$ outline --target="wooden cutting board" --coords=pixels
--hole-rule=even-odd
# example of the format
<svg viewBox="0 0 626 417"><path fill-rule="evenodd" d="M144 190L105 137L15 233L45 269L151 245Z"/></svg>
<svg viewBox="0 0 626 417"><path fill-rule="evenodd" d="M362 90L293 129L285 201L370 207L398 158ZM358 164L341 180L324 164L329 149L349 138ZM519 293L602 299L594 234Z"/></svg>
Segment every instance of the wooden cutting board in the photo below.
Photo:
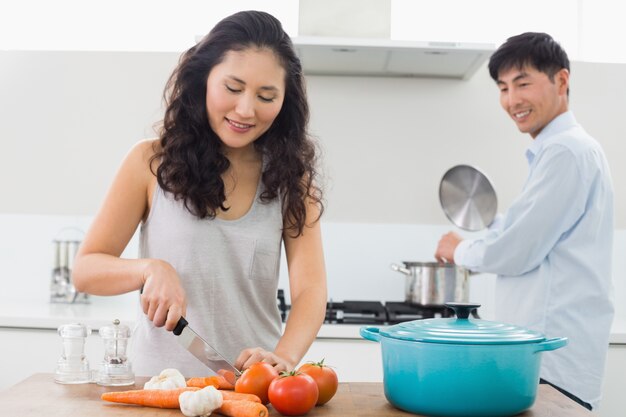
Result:
<svg viewBox="0 0 626 417"><path fill-rule="evenodd" d="M106 403L99 398L102 393L108 391L118 391L142 388L147 378L136 378L136 385L125 387L102 387L95 384L63 385L53 382L53 374L36 374L0 393L0 415L4 417L61 417L78 416L101 417L180 417L184 415L178 410L170 410ZM307 416L314 417L395 417L416 415L398 410L389 404L384 396L382 383L341 383L336 396L328 403L323 406L314 408ZM536 403L532 408L517 417L582 417L595 415L549 386L540 384ZM270 416L281 416L270 405Z"/></svg>

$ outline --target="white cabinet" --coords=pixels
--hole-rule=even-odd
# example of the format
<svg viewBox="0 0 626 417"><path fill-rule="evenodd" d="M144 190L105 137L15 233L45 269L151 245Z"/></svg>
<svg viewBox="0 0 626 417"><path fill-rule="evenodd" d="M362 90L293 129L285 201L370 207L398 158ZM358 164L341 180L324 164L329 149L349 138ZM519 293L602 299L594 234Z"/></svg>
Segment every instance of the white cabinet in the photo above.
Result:
<svg viewBox="0 0 626 417"><path fill-rule="evenodd" d="M35 373L54 373L59 359L62 353L62 340L55 329L34 329L0 328L0 344L2 348L0 358L0 390L7 388ZM104 346L97 332L86 339L85 352L91 369L97 369L100 362L104 357Z"/></svg>
<svg viewBox="0 0 626 417"><path fill-rule="evenodd" d="M57 362L62 353L62 339L55 330L47 329L26 329L0 328L0 341L2 348L0 367L3 371L0 375L0 390L7 388L35 373L54 373ZM324 359L326 363L334 368L341 382L382 382L382 364L379 344L361 339L320 338L315 341L301 362L313 361L317 362ZM104 347L101 339L96 332L87 338L85 346L85 352L91 368L96 370L104 355Z"/></svg>
<svg viewBox="0 0 626 417"><path fill-rule="evenodd" d="M336 371L340 382L382 382L383 378L382 363L382 358L380 348L381 344L361 339L339 339L326 338L322 339L316 339L311 347L303 359L302 363L310 361L318 362L324 358L324 363L332 367Z"/></svg>

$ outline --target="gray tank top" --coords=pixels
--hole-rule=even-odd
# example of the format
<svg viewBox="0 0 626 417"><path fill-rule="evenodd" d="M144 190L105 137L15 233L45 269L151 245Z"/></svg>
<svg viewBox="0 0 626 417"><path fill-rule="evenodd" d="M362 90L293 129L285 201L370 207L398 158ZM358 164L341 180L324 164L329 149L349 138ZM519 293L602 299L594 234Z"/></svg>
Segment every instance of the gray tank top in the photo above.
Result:
<svg viewBox="0 0 626 417"><path fill-rule="evenodd" d="M187 296L186 318L190 326L232 363L244 348L259 346L267 350L273 350L281 334L281 321L277 303L277 293L283 222L280 200L276 199L269 203L262 203L259 197L263 188L260 180L251 209L243 217L231 221L219 219L198 219L185 208L182 200L176 201L171 194L164 191L156 184L150 215L141 226L140 233L139 254L141 258L157 258L169 262L178 273ZM188 377L210 375L210 371L179 344L174 334L152 324L140 309L131 339L130 358L135 374L139 376L157 376L164 368L176 368Z"/></svg>

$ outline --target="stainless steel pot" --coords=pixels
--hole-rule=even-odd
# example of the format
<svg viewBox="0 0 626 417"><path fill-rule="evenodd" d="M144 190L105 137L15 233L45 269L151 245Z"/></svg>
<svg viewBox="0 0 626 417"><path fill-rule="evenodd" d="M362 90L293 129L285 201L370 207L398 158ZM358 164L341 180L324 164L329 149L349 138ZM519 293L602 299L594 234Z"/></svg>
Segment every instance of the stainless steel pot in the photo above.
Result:
<svg viewBox="0 0 626 417"><path fill-rule="evenodd" d="M453 264L441 264L434 262L413 262L403 261L404 266L400 266L395 264L390 265L392 269L405 275L405 301L414 304L434 306L442 306L448 302L468 302L469 298L469 271Z"/></svg>

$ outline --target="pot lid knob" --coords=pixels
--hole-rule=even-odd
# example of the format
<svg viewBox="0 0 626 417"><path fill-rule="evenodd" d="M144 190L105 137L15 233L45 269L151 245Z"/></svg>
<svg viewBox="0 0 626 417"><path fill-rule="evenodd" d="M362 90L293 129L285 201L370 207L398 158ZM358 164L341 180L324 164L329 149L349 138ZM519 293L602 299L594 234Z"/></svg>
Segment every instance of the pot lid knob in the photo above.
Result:
<svg viewBox="0 0 626 417"><path fill-rule="evenodd" d="M458 319L463 319L467 320L472 312L478 308L481 304L471 303L449 302L444 305L454 310L455 314Z"/></svg>

